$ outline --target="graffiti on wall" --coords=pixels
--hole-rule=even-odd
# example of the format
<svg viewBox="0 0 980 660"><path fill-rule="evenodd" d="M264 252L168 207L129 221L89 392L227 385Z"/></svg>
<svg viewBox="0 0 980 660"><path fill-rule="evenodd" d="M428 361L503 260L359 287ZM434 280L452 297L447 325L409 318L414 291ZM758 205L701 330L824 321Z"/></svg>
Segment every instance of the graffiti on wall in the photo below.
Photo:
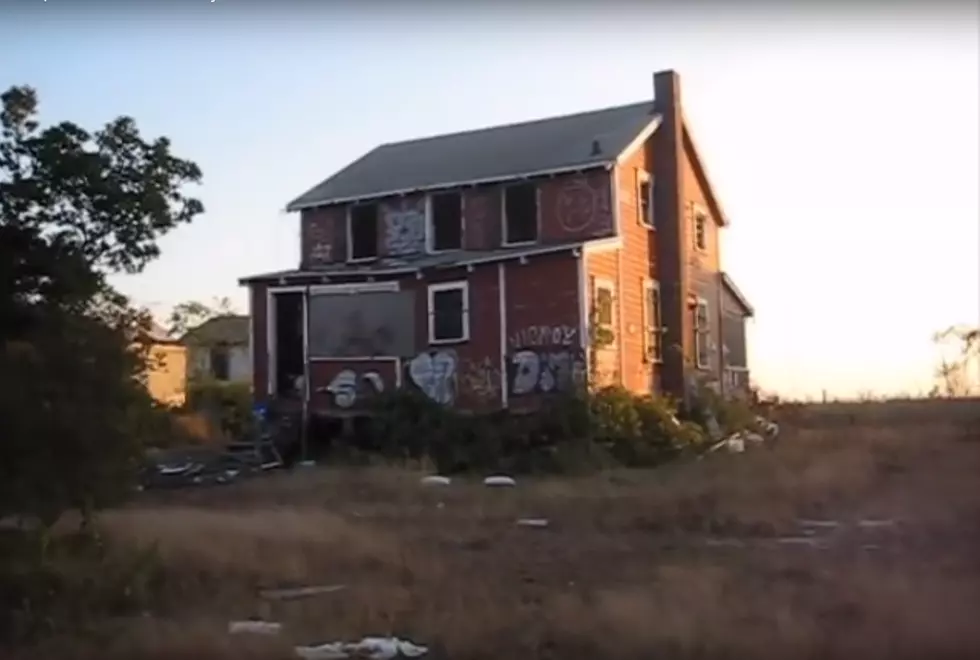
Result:
<svg viewBox="0 0 980 660"><path fill-rule="evenodd" d="M385 238L386 254L393 256L399 256L419 253L425 250L425 227L426 223L424 208L416 206L384 207Z"/></svg>
<svg viewBox="0 0 980 660"><path fill-rule="evenodd" d="M508 378L510 392L515 396L537 393L548 393L566 391L584 382L585 374L585 362L581 351L569 350L519 350L509 357Z"/></svg>
<svg viewBox="0 0 980 660"><path fill-rule="evenodd" d="M558 193L557 206L560 224L565 231L571 233L578 233L590 230L595 233L612 230L612 217L609 186L600 180L594 185L586 176L576 176L565 181Z"/></svg>
<svg viewBox="0 0 980 660"><path fill-rule="evenodd" d="M501 386L501 378L500 369L488 356L478 360L463 360L460 372L461 389L477 400L483 402L498 400L500 396Z"/></svg>
<svg viewBox="0 0 980 660"><path fill-rule="evenodd" d="M332 255L333 251L331 243L324 241L318 241L311 244L309 252L309 259L312 264L317 264L328 263L332 261Z"/></svg>
<svg viewBox="0 0 980 660"><path fill-rule="evenodd" d="M430 398L440 404L449 405L455 401L456 392L457 360L455 352L447 350L439 350L420 353L408 363L408 373L411 380L418 388Z"/></svg>
<svg viewBox="0 0 980 660"><path fill-rule="evenodd" d="M317 389L318 392L326 392L333 396L334 405L346 409L352 407L359 398L364 399L382 393L386 387L381 375L374 370L359 374L350 369L345 369L336 374L328 385Z"/></svg>
<svg viewBox="0 0 980 660"><path fill-rule="evenodd" d="M578 336L578 328L568 325L553 325L544 324L527 326L518 330L510 336L509 341L512 348L551 346L571 346L575 343Z"/></svg>

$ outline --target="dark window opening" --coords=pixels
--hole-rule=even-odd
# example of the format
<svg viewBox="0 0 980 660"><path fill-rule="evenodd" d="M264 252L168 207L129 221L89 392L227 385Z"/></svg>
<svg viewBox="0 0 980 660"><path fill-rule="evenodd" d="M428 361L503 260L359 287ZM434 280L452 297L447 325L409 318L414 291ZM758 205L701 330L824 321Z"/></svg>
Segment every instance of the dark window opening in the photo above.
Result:
<svg viewBox="0 0 980 660"><path fill-rule="evenodd" d="M274 364L268 367L274 369L275 394L282 397L291 398L300 397L303 392L303 379L305 372L303 345L303 292L298 292L273 294L273 307L275 318Z"/></svg>
<svg viewBox="0 0 980 660"><path fill-rule="evenodd" d="M538 239L538 214L537 189L534 184L522 184L505 188L505 243L511 244L533 242Z"/></svg>
<svg viewBox="0 0 980 660"><path fill-rule="evenodd" d="M353 206L350 210L350 259L353 260L373 258L378 256L378 206L374 204Z"/></svg>
<svg viewBox="0 0 980 660"><path fill-rule="evenodd" d="M652 179L647 175L641 177L638 188L638 206L641 224L651 228L654 226L653 205L653 198L654 184Z"/></svg>
<svg viewBox="0 0 980 660"><path fill-rule="evenodd" d="M436 251L462 249L462 196L458 193L444 193L431 196L431 203L432 223L431 250Z"/></svg>
<svg viewBox="0 0 980 660"><path fill-rule="evenodd" d="M464 341L468 339L469 332L466 284L439 289L435 288L430 290L430 342Z"/></svg>
<svg viewBox="0 0 980 660"><path fill-rule="evenodd" d="M209 360L211 376L214 379L220 381L227 381L230 377L230 358L228 346L214 346L209 349Z"/></svg>

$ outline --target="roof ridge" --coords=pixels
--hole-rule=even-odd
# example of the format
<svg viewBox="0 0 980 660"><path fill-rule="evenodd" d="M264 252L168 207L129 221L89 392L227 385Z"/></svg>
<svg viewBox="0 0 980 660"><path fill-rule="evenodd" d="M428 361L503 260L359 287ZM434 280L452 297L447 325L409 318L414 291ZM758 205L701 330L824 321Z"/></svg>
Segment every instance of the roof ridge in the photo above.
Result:
<svg viewBox="0 0 980 660"><path fill-rule="evenodd" d="M496 130L525 126L565 119L577 118L610 111L637 107L648 104L653 106L653 101L648 99L631 103L614 105L590 110L540 117L535 119L518 121L502 124L498 124L472 129L468 129L446 133L440 133L422 137L381 143L371 151L385 147L403 145L470 134L474 134Z"/></svg>

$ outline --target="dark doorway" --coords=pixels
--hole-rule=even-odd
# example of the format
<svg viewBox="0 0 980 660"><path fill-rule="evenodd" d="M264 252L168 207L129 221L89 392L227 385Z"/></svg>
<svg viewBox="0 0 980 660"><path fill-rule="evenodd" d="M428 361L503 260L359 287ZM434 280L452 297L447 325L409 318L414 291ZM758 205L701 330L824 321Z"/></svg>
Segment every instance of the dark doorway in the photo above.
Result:
<svg viewBox="0 0 980 660"><path fill-rule="evenodd" d="M279 397L290 398L302 398L302 393L300 386L305 372L303 342L304 338L303 315L304 299L304 292L285 292L274 294L275 334L275 375L276 393Z"/></svg>

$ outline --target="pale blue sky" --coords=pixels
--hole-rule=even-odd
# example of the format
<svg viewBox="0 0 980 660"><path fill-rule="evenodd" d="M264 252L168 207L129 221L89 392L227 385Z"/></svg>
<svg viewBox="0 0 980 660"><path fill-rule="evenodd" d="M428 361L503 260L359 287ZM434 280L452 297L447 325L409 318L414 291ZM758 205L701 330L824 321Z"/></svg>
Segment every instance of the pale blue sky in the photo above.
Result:
<svg viewBox="0 0 980 660"><path fill-rule="evenodd" d="M389 3L367 3L361 14L314 9L315 4L283 3L277 13L254 4L184 0L153 11L137 11L126 3L24 2L19 10L0 9L0 87L26 82L39 89L44 120L72 119L90 128L120 114L132 114L146 135L169 135L178 154L200 163L207 214L163 239L163 257L138 276L116 280L125 293L161 312L181 300L229 296L244 310L246 297L235 281L244 274L295 266L298 259L298 217L281 213L287 201L378 143L618 104L651 97L652 71L671 67L681 74L687 115L732 223L723 240L723 263L759 313L750 334L750 363L761 386L788 394L927 391L935 355L930 333L947 325L980 321L980 174L978 12L965 1L955 10L936 2L927 16L906 8L903 15L829 9L776 15L762 5L740 5L739 15L711 3L685 13L611 3L591 14L578 4L537 5L525 10L509 4L447 16L447 5L414 5L396 14Z"/></svg>

